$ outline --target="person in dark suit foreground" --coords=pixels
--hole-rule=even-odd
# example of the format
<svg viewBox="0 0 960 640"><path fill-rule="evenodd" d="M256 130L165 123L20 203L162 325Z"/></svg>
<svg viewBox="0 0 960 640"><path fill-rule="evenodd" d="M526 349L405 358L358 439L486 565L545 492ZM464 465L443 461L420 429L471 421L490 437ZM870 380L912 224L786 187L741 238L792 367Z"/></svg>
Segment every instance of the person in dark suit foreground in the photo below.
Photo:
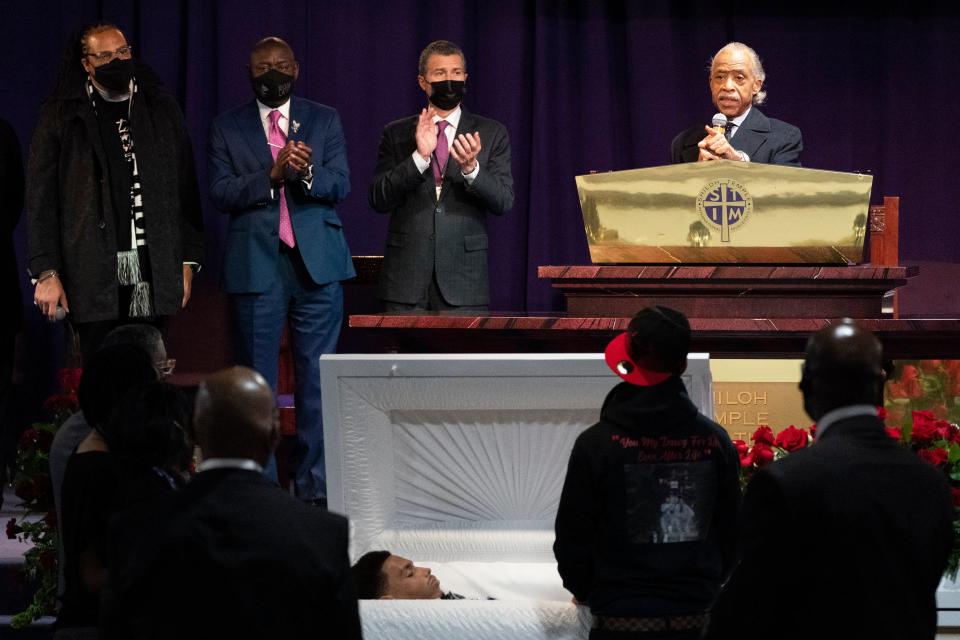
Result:
<svg viewBox="0 0 960 640"><path fill-rule="evenodd" d="M752 48L739 42L731 42L720 49L711 61L709 84L714 105L727 120L725 127L717 128L701 125L694 125L674 138L671 145L671 163L678 163L724 159L738 161L800 166L799 156L803 148L801 132L798 128L785 122L767 117L757 107L765 101L766 93L762 86L766 77L760 58Z"/></svg>
<svg viewBox="0 0 960 640"><path fill-rule="evenodd" d="M742 559L712 610L709 639L812 638L933 639L937 621L935 595L952 543L952 508L949 488L942 473L888 436L875 408L881 400L884 378L880 341L852 321L846 320L816 333L808 342L801 384L806 412L818 423L814 444L760 470L749 483L743 508Z"/></svg>
<svg viewBox="0 0 960 640"><path fill-rule="evenodd" d="M251 51L249 69L254 99L217 117L211 127L209 147L211 197L219 209L229 215L222 283L231 303L237 333L238 363L255 368L276 389L281 338L288 321L294 355L297 447L294 457L298 463L294 478L296 495L304 501L326 503L319 356L336 351L343 311L342 281L355 276L352 259L335 206L345 198L350 188L345 139L338 113L333 108L293 95L300 68L288 43L277 37L267 37L258 42ZM274 480L277 473L272 458L266 470Z"/></svg>
<svg viewBox="0 0 960 640"><path fill-rule="evenodd" d="M360 623L347 553L348 520L297 500L267 480L261 472L279 437L279 422L272 391L263 377L248 368L234 367L212 375L199 387L194 418L196 437L205 458L193 480L160 509L115 522L116 562L113 574L118 620L108 637L159 638L361 638Z"/></svg>
<svg viewBox="0 0 960 640"><path fill-rule="evenodd" d="M387 125L382 133L373 183L370 188L369 201L374 211L390 214L383 268L377 293L386 311L439 310L486 311L488 304L488 294L486 214L501 215L513 206L513 196L509 138L505 127L500 123L469 112L461 106L467 74L463 51L451 42L442 40L429 43L420 56L418 82L430 102L418 115L401 119Z"/></svg>

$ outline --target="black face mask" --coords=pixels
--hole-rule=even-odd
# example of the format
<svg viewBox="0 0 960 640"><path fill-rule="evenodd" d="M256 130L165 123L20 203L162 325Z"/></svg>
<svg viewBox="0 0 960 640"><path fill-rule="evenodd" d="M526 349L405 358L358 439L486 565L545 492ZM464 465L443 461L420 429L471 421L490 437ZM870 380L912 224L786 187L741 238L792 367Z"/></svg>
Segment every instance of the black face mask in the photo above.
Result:
<svg viewBox="0 0 960 640"><path fill-rule="evenodd" d="M130 82L134 76L134 65L132 59L128 59L114 58L113 60L94 69L94 79L102 86L111 91L120 93L128 91Z"/></svg>
<svg viewBox="0 0 960 640"><path fill-rule="evenodd" d="M432 90L429 101L439 109L445 111L454 109L462 100L465 90L465 82L457 80L445 80L430 83Z"/></svg>
<svg viewBox="0 0 960 640"><path fill-rule="evenodd" d="M294 76L283 73L275 69L271 70L251 80L254 93L256 97L260 102L269 107L278 107L287 101L292 93L294 86Z"/></svg>

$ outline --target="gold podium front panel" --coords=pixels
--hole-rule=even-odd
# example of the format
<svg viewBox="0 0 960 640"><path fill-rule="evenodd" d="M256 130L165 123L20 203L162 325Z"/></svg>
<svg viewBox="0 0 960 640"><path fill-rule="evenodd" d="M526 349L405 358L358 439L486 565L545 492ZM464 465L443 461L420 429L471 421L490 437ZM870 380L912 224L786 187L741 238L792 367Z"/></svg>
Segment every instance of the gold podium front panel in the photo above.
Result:
<svg viewBox="0 0 960 640"><path fill-rule="evenodd" d="M592 262L626 264L811 263L855 264L861 262L873 176L753 163L713 161L577 176L576 180Z"/></svg>

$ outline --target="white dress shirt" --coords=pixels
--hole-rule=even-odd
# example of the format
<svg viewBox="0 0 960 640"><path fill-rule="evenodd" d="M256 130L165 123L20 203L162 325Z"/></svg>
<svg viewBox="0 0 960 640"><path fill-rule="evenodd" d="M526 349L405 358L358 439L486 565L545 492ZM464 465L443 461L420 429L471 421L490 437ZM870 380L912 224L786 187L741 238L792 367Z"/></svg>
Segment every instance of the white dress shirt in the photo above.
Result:
<svg viewBox="0 0 960 640"><path fill-rule="evenodd" d="M271 121L270 120L270 113L275 110L280 111L280 117L277 124L285 137L288 137L290 122L289 118L290 102L289 98L285 103L277 107L270 107L257 100L260 117L265 136L269 145ZM300 179L308 190L312 185L313 164L309 164L307 171L307 176ZM271 195L274 196L274 189L271 187Z"/></svg>
<svg viewBox="0 0 960 640"><path fill-rule="evenodd" d="M448 149L452 149L452 145L455 138L462 112L459 105L449 114L443 118L435 115L432 122L436 123L443 119L449 123L444 132L448 142ZM417 150L414 150L412 157L419 172L422 173L430 167L432 160L432 156L426 160L421 156ZM479 160L473 170L468 174L461 173L468 185L472 184L479 172ZM442 185L436 188L438 199L440 194ZM448 163L455 160L448 156Z"/></svg>

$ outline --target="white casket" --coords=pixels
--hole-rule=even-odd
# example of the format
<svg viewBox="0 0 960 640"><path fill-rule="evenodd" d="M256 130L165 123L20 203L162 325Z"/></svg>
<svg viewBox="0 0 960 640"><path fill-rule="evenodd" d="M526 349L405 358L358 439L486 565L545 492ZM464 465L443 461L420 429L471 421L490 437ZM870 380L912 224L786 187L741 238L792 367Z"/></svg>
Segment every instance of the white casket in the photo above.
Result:
<svg viewBox="0 0 960 640"><path fill-rule="evenodd" d="M363 601L361 612L365 636L379 639L440 638L586 638L590 622L588 611L570 603L571 596L561 585L552 551L554 520L571 446L580 432L597 421L604 397L619 380L605 365L602 354L332 355L321 358L321 369L329 510L347 515L351 521L351 561L374 549L385 549L431 568L445 589L476 599L496 598L492 601ZM708 356L692 353L684 380L692 399L703 412L712 417L711 384Z"/></svg>

